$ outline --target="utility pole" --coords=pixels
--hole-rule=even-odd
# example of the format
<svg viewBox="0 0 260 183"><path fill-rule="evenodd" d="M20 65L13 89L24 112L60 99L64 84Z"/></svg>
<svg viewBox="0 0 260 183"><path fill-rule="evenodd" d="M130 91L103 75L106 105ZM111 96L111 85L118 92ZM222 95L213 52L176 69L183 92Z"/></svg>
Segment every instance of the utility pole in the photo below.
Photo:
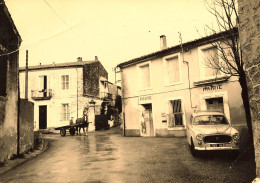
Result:
<svg viewBox="0 0 260 183"><path fill-rule="evenodd" d="M25 80L25 99L28 99L28 50L26 50L26 65Z"/></svg>

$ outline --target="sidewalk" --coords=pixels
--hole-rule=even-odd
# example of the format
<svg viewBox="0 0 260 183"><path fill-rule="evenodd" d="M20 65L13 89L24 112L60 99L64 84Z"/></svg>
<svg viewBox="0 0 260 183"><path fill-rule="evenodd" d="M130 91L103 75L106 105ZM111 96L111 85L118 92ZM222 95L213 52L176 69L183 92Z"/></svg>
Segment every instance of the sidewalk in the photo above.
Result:
<svg viewBox="0 0 260 183"><path fill-rule="evenodd" d="M3 174L8 171L12 169L29 160L35 157L46 150L48 148L49 142L48 140L42 138L41 143L37 144L37 145L33 150L32 152L30 151L26 153L22 154L18 157L16 157L12 159L10 159L3 163L0 163L0 175Z"/></svg>

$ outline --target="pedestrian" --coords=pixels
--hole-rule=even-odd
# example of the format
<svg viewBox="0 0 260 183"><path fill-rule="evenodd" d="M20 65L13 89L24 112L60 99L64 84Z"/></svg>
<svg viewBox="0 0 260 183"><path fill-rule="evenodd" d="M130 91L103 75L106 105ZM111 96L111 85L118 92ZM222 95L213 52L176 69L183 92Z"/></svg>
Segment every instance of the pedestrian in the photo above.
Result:
<svg viewBox="0 0 260 183"><path fill-rule="evenodd" d="M85 136L86 135L88 135L88 128L89 124L88 119L88 109L90 108L86 107L83 112L83 123L86 128Z"/></svg>
<svg viewBox="0 0 260 183"><path fill-rule="evenodd" d="M70 125L73 125L74 124L73 119L75 117L71 117L70 121Z"/></svg>

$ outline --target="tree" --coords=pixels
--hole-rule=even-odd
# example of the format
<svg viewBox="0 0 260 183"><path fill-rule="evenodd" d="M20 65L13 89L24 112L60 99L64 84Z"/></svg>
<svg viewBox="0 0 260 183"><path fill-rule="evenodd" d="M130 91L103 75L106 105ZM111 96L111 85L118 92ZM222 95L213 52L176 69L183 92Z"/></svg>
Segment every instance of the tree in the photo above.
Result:
<svg viewBox="0 0 260 183"><path fill-rule="evenodd" d="M206 66L215 69L219 72L221 72L229 76L236 76L239 78L239 82L242 89L241 96L243 101L243 105L245 110L246 119L248 130L250 137L250 139L253 143L253 135L251 118L249 101L248 88L246 79L246 75L245 71L244 66L243 56L239 41L239 35L238 31L239 19L237 8L237 0L214 0L211 4L207 2L206 3L209 12L215 17L216 21L217 29L213 26L206 26L207 30L209 30L213 33L219 32L224 34L219 40L211 44L218 50L218 55L221 61L217 59L207 59Z"/></svg>

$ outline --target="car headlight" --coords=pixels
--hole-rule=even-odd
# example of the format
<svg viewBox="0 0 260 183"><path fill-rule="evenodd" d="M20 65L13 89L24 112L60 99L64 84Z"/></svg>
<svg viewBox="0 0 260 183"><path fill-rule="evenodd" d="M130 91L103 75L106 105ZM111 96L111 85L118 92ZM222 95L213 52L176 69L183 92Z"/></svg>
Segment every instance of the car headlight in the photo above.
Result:
<svg viewBox="0 0 260 183"><path fill-rule="evenodd" d="M202 134L198 134L196 137L196 138L198 141L202 141L204 137Z"/></svg>
<svg viewBox="0 0 260 183"><path fill-rule="evenodd" d="M239 133L235 133L233 136L234 141L235 140L239 140L240 138Z"/></svg>

